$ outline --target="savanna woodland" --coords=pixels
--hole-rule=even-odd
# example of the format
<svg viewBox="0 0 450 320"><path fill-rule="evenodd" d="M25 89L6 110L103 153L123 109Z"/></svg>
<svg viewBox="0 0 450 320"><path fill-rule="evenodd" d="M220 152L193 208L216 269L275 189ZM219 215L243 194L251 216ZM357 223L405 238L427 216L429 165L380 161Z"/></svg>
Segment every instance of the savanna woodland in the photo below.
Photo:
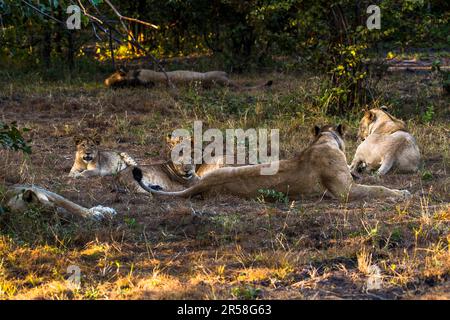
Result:
<svg viewBox="0 0 450 320"><path fill-rule="evenodd" d="M450 2L445 0L328 1L292 0L135 0L0 0L0 299L450 299L450 68ZM89 167L101 164L96 149L121 162L127 155L143 168L159 166L160 174L172 177L167 138L175 129L193 130L193 121L201 121L206 129L279 129L279 161L295 159L313 169L294 173L300 175L331 172L348 180L347 196L356 185L379 186L402 191L403 197L368 196L354 200L328 186L334 175L315 181L325 189L317 195L307 196L280 191L280 185L263 185L254 196L244 197L231 192L206 192L190 197L165 196L123 187L117 177L130 171L132 164L124 163L125 170L104 174ZM372 140L371 155L387 161L380 145L397 137L409 137L390 145L394 166L387 172L366 166L349 173L357 147ZM205 86L200 76L179 81L171 71L226 71ZM394 168L410 160L403 150L420 150L420 160L409 173ZM207 180L214 172L239 172L239 165L225 165L195 179L194 185ZM105 80L114 73L125 80L118 87L105 85ZM222 180L241 184L243 189L255 176ZM377 130L390 121L398 129L378 134ZM369 121L367 138L362 136L361 119ZM74 162L87 167L73 175L71 169ZM148 184L148 190L173 191L162 187ZM306 178L294 183L313 189ZM75 154L80 149L94 149L93 153ZM250 146L245 137L236 144ZM156 75L146 82L144 75ZM184 183L185 175L175 182ZM325 152L312 153L318 147Z"/></svg>

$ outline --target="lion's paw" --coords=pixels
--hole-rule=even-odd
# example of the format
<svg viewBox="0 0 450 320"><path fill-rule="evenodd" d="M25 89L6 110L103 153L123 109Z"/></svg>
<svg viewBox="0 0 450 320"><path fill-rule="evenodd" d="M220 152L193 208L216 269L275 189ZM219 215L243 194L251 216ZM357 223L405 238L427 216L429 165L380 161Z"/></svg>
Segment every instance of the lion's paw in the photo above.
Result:
<svg viewBox="0 0 450 320"><path fill-rule="evenodd" d="M402 199L406 200L412 198L412 194L407 190L399 190L400 196Z"/></svg>
<svg viewBox="0 0 450 320"><path fill-rule="evenodd" d="M68 176L68 177L73 178L78 178L82 177L82 173L80 172L70 172Z"/></svg>
<svg viewBox="0 0 450 320"><path fill-rule="evenodd" d="M94 219L98 221L100 221L106 218L113 218L117 213L115 210L115 209L107 207L101 206L100 205L89 209L89 211Z"/></svg>

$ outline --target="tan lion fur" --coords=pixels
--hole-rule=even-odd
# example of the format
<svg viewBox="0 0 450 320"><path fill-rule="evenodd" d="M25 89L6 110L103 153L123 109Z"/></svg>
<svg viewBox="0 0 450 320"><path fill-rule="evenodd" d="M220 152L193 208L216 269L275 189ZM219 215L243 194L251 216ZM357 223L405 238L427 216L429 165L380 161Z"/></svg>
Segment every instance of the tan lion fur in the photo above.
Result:
<svg viewBox="0 0 450 320"><path fill-rule="evenodd" d="M76 153L74 163L69 173L69 177L80 177L103 176L115 174L128 167L138 165L127 153L122 153L111 151L104 151L99 149L100 139L99 137L86 137L76 136L74 139L76 146Z"/></svg>
<svg viewBox="0 0 450 320"><path fill-rule="evenodd" d="M142 188L151 193L169 196L189 197L208 192L232 194L243 197L255 197L259 195L261 189L268 189L283 193L293 200L310 195L319 195L327 191L340 200L345 201L391 197L396 198L405 198L410 196L409 191L391 189L381 186L375 186L361 185L354 182L346 161L344 142L342 138L343 130L342 126L335 127L325 126L321 128L315 127L315 140L294 159L277 161L278 171L273 175L261 175L261 169L271 167L271 163L234 167L225 167L212 171L204 176L192 186L182 191L156 190L142 183L142 173L137 166L133 171L133 175L140 184Z"/></svg>
<svg viewBox="0 0 450 320"><path fill-rule="evenodd" d="M167 76L173 84L190 84L196 82L200 82L204 87L208 87L215 85L227 86L239 90L251 90L272 86L272 81L269 81L264 84L251 87L244 87L229 79L226 72L220 71L212 71L203 73L183 70L178 70L176 71L166 72ZM104 82L107 87L142 86L151 86L157 83L167 83L167 79L164 73L146 69L139 69L135 70L127 71L120 70L114 73L105 80Z"/></svg>
<svg viewBox="0 0 450 320"><path fill-rule="evenodd" d="M415 139L407 130L405 123L389 114L385 108L367 110L360 122L358 136L363 142L358 146L353 160L350 166L350 170L355 174L361 169L365 168L368 172L376 170L378 175L384 175L393 169L404 173L417 172L420 162L420 152Z"/></svg>
<svg viewBox="0 0 450 320"><path fill-rule="evenodd" d="M40 187L32 185L17 185L9 188L6 193L4 201L6 208L13 213L22 213L27 210L30 206L41 206L46 209L55 209L60 213L67 213L84 218L98 220L102 219L107 215L111 216L116 214L115 210L111 208L101 206L97 206L90 209L81 206L55 193Z"/></svg>

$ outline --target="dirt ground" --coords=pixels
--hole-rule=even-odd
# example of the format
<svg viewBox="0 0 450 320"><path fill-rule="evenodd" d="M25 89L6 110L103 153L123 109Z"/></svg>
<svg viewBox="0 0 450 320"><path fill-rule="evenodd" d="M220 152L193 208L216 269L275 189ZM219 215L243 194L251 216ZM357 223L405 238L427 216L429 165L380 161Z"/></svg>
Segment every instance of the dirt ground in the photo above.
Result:
<svg viewBox="0 0 450 320"><path fill-rule="evenodd" d="M311 140L311 128L315 124L344 122L349 129L346 139L348 162L356 150L357 114L341 119L325 115L317 100L321 77L270 73L261 77L274 79L274 86L269 90L253 92L233 92L225 88L206 90L194 86L170 93L166 88L106 90L99 81L84 84L34 81L20 82L6 81L0 85L0 119L31 129L25 137L31 140L32 154L27 156L11 151L0 150L0 185L32 183L45 187L87 207L101 204L115 208L119 213L113 220L97 223L74 219L61 219L56 214L32 210L19 217L4 213L0 218L0 299L360 299L450 299L450 202L449 101L430 75L395 73L378 84L380 96L375 104L389 104L394 114L406 120L421 149L424 164L417 174L391 174L380 179L366 175L362 182L409 190L414 198L404 202L372 200L342 204L332 199L268 202L263 197L245 200L225 195L215 197L176 200L117 192L112 176L73 180L67 176L74 159L73 135L94 130L102 134L102 148L128 152L141 164L164 160L164 136L176 128L191 128L193 120L203 120L210 128L280 128L281 158L287 158L299 152ZM70 285L67 269L72 264L81 269L81 286ZM261 82L256 76L248 75L236 79L243 84Z"/></svg>

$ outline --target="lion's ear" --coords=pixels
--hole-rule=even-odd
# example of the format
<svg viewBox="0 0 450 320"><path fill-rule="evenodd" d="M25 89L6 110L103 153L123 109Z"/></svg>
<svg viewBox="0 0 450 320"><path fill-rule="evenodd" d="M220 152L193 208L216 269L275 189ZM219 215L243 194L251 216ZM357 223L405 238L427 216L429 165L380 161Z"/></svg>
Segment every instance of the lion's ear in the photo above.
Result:
<svg viewBox="0 0 450 320"><path fill-rule="evenodd" d="M342 137L344 136L346 129L345 125L341 124L339 124L336 128L336 130L340 135Z"/></svg>
<svg viewBox="0 0 450 320"><path fill-rule="evenodd" d="M80 136L78 135L73 137L73 142L74 140L75 145L79 145L83 138Z"/></svg>
<svg viewBox="0 0 450 320"><path fill-rule="evenodd" d="M389 111L387 106L384 105L380 107L380 109L386 112L388 112Z"/></svg>
<svg viewBox="0 0 450 320"><path fill-rule="evenodd" d="M372 121L375 117L375 113L369 110L367 111L365 111L365 113L364 117L365 117L370 121Z"/></svg>
<svg viewBox="0 0 450 320"><path fill-rule="evenodd" d="M100 145L101 141L101 139L100 135L96 135L92 138L93 142L97 145Z"/></svg>
<svg viewBox="0 0 450 320"><path fill-rule="evenodd" d="M31 190L27 190L23 193L22 198L23 200L28 203L36 203L38 202L38 198L36 194Z"/></svg>
<svg viewBox="0 0 450 320"><path fill-rule="evenodd" d="M166 136L166 142L167 144L171 144L173 143L172 138L172 134L170 133L169 132Z"/></svg>
<svg viewBox="0 0 450 320"><path fill-rule="evenodd" d="M125 76L127 72L126 68L122 67L118 69L118 71L121 76Z"/></svg>
<svg viewBox="0 0 450 320"><path fill-rule="evenodd" d="M319 126L315 125L313 129L314 136L316 136L320 133L321 129Z"/></svg>

